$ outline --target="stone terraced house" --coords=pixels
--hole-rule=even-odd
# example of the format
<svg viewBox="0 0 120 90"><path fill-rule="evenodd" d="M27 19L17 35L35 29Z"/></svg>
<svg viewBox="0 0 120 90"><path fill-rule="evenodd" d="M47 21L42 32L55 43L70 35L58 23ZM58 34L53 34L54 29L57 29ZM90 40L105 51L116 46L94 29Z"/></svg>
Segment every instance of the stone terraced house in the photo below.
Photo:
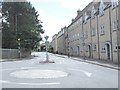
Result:
<svg viewBox="0 0 120 90"><path fill-rule="evenodd" d="M58 42L57 47L58 52L68 55L68 54L72 56L77 56L86 58L90 58L103 60L107 60L112 62L117 63L120 61L120 21L119 17L120 11L120 1L118 0L94 0L85 7L82 11L78 10L77 13L77 15L72 21L67 28L66 26L64 30L63 28L57 35L58 35L57 42ZM53 46L54 49L57 46ZM62 39L59 38L61 37ZM61 33L62 31L62 35ZM54 42L54 39L53 40Z"/></svg>

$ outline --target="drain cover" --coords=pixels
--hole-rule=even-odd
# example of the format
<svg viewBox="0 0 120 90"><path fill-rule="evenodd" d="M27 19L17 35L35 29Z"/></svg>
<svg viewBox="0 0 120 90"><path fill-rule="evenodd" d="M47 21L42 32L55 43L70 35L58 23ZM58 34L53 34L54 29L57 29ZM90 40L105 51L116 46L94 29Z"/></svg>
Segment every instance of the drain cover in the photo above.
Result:
<svg viewBox="0 0 120 90"><path fill-rule="evenodd" d="M31 79L42 78L40 79L44 78L42 79L51 78L55 78L64 77L68 76L68 73L62 71L56 70L47 70L33 69L26 69L28 70L24 70L16 71L10 74L12 76L19 78L26 78Z"/></svg>

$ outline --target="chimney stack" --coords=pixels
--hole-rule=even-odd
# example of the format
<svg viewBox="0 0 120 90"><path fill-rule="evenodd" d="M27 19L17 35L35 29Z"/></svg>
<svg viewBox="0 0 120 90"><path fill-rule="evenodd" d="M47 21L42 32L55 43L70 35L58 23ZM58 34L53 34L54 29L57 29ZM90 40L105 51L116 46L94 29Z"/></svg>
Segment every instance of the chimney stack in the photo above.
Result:
<svg viewBox="0 0 120 90"><path fill-rule="evenodd" d="M81 10L77 10L77 16L79 16L81 12Z"/></svg>

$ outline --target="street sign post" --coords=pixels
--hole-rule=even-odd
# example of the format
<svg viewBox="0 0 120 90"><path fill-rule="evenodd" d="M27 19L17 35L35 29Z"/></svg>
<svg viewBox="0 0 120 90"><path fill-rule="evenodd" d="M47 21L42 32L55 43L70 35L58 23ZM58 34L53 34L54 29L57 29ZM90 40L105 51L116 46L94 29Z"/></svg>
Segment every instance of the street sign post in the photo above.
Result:
<svg viewBox="0 0 120 90"><path fill-rule="evenodd" d="M45 41L46 47L46 62L49 62L48 57L48 41L47 41L49 37L50 36L45 36L46 43Z"/></svg>

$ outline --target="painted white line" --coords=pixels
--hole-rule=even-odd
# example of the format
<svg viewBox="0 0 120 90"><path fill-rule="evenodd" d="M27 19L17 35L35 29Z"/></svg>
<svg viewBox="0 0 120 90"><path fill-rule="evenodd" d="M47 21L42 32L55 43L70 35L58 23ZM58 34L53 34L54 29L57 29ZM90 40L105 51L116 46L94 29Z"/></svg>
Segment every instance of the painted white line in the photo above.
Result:
<svg viewBox="0 0 120 90"><path fill-rule="evenodd" d="M60 84L60 82L56 82L46 83L22 83L12 82L1 80L0 79L0 83L15 84L28 85L56 85Z"/></svg>
<svg viewBox="0 0 120 90"><path fill-rule="evenodd" d="M92 73L91 73L87 71L76 69L68 68L68 70L78 71L83 72L86 76L91 77Z"/></svg>
<svg viewBox="0 0 120 90"><path fill-rule="evenodd" d="M1 71L13 70L17 70L30 69L35 69L39 67L21 67L19 68L15 68L3 69L0 70Z"/></svg>
<svg viewBox="0 0 120 90"><path fill-rule="evenodd" d="M56 85L61 84L59 82L56 82L52 83L14 83L12 84L16 84L29 85Z"/></svg>
<svg viewBox="0 0 120 90"><path fill-rule="evenodd" d="M28 70L23 70L17 71L10 73L10 77L11 76L18 78L22 78L33 79L41 78L43 79L54 78L64 77L68 76L68 73L61 71L57 70L53 70L41 69L26 69Z"/></svg>
<svg viewBox="0 0 120 90"><path fill-rule="evenodd" d="M9 83L9 82L4 80L0 80L0 83Z"/></svg>

